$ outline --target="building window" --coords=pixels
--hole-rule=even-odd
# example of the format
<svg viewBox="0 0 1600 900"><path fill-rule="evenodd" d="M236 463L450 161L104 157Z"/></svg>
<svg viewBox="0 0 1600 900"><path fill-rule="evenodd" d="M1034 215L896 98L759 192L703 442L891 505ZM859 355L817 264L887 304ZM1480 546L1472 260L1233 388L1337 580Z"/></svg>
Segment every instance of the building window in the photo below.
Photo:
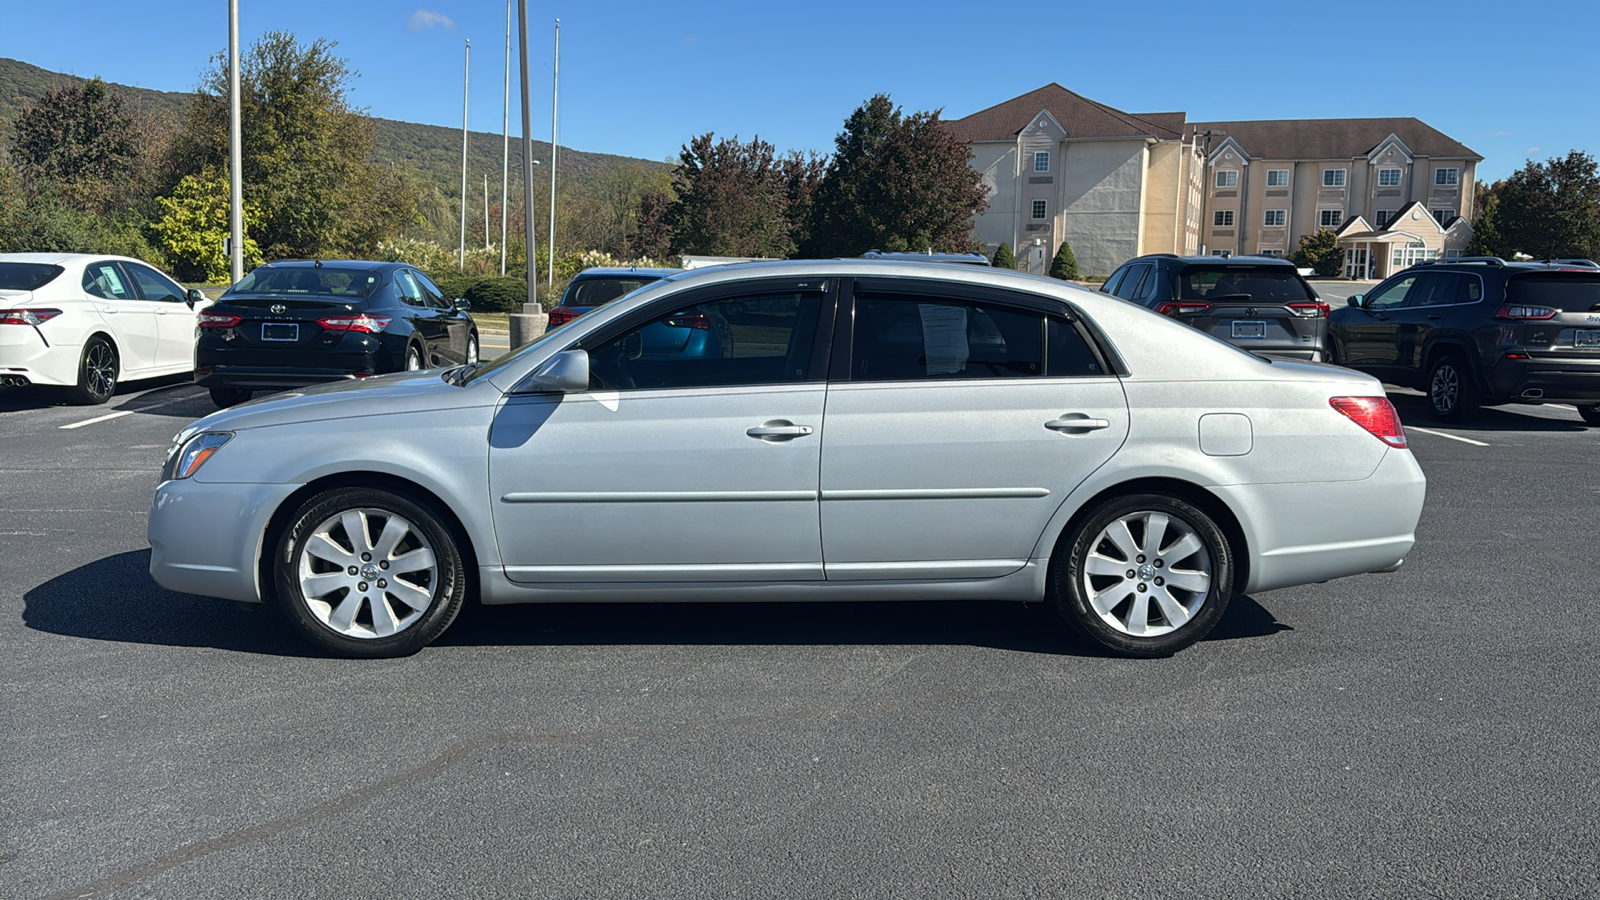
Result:
<svg viewBox="0 0 1600 900"><path fill-rule="evenodd" d="M1266 186L1271 187L1283 187L1289 185L1289 170L1285 169L1268 169L1266 177Z"/></svg>
<svg viewBox="0 0 1600 900"><path fill-rule="evenodd" d="M1230 227L1234 225L1234 220L1235 214L1233 210L1214 210L1214 226L1225 227Z"/></svg>
<svg viewBox="0 0 1600 900"><path fill-rule="evenodd" d="M1322 183L1324 187L1343 187L1346 182L1346 169L1325 169L1323 172Z"/></svg>
<svg viewBox="0 0 1600 900"><path fill-rule="evenodd" d="M1267 227L1281 227L1285 225L1286 219L1286 210L1265 210L1263 225Z"/></svg>
<svg viewBox="0 0 1600 900"><path fill-rule="evenodd" d="M1380 168L1378 171L1378 186L1399 186L1401 183L1402 170L1398 168Z"/></svg>
<svg viewBox="0 0 1600 900"><path fill-rule="evenodd" d="M1434 184L1441 186L1453 186L1459 183L1459 168L1437 168L1434 173L1435 177Z"/></svg>
<svg viewBox="0 0 1600 900"><path fill-rule="evenodd" d="M1277 258L1281 256L1283 251L1279 249L1261 249L1258 255Z"/></svg>
<svg viewBox="0 0 1600 900"><path fill-rule="evenodd" d="M1438 223L1442 226L1448 224L1455 216L1454 210L1448 209L1433 209L1431 212Z"/></svg>
<svg viewBox="0 0 1600 900"><path fill-rule="evenodd" d="M1034 157L1033 170L1036 172L1048 172L1050 169L1050 153L1047 151L1034 152Z"/></svg>
<svg viewBox="0 0 1600 900"><path fill-rule="evenodd" d="M1343 212L1339 209L1323 209L1319 211L1319 227L1323 228L1336 229L1343 222Z"/></svg>
<svg viewBox="0 0 1600 900"><path fill-rule="evenodd" d="M1228 258L1232 256L1232 251L1228 250L1213 250L1210 255L1216 257Z"/></svg>
<svg viewBox="0 0 1600 900"><path fill-rule="evenodd" d="M1037 199L1032 201L1032 218L1036 220L1042 220L1046 218L1047 214L1047 200Z"/></svg>
<svg viewBox="0 0 1600 900"><path fill-rule="evenodd" d="M1396 211L1380 209L1375 212L1375 227L1380 228L1384 228L1393 218Z"/></svg>
<svg viewBox="0 0 1600 900"><path fill-rule="evenodd" d="M1238 170L1218 170L1215 174L1215 187L1220 188L1229 188L1236 187L1238 183Z"/></svg>

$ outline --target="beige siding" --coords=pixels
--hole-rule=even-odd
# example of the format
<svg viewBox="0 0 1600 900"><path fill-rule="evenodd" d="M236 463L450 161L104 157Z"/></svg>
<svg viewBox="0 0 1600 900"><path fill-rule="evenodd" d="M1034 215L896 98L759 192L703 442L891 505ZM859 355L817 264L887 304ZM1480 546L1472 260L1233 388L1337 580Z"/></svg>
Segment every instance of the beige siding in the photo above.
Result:
<svg viewBox="0 0 1600 900"><path fill-rule="evenodd" d="M1185 194L1183 163L1188 147L1175 142L1162 142L1149 148L1149 159L1142 202L1144 227L1138 253L1183 253L1183 239L1180 201Z"/></svg>

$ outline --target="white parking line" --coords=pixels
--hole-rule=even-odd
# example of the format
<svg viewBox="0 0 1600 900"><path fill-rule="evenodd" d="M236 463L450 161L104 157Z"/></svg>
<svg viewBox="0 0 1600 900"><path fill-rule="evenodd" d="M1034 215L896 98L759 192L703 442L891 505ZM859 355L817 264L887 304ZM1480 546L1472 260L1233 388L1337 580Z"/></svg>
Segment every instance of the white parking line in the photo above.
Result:
<svg viewBox="0 0 1600 900"><path fill-rule="evenodd" d="M1409 425L1405 427L1409 431L1415 431L1445 438L1480 447L1492 446L1490 444L1440 431Z"/></svg>
<svg viewBox="0 0 1600 900"><path fill-rule="evenodd" d="M1572 405L1551 403L1553 404L1545 404L1553 408L1562 409L1572 411L1577 411L1577 407Z"/></svg>

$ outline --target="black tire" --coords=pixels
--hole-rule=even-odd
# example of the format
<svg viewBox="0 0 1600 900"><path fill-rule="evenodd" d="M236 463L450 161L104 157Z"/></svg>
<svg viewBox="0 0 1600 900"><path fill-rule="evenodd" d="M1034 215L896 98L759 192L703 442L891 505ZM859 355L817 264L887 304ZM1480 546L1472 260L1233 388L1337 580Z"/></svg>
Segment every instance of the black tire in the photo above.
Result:
<svg viewBox="0 0 1600 900"><path fill-rule="evenodd" d="M1479 401L1472 374L1464 359L1460 354L1452 352L1439 356L1430 368L1424 388L1428 396L1429 407L1434 416L1443 421L1463 421L1476 411Z"/></svg>
<svg viewBox="0 0 1600 900"><path fill-rule="evenodd" d="M214 404L220 408L227 408L245 402L251 398L253 392L249 389L213 386L208 388L210 396Z"/></svg>
<svg viewBox="0 0 1600 900"><path fill-rule="evenodd" d="M418 347L414 344L409 344L403 362L403 371L417 371L425 368L423 356Z"/></svg>
<svg viewBox="0 0 1600 900"><path fill-rule="evenodd" d="M1600 406L1579 406L1578 411L1580 416L1587 425L1600 427Z"/></svg>
<svg viewBox="0 0 1600 900"><path fill-rule="evenodd" d="M1059 541L1050 569L1048 600L1070 627L1088 640L1119 655L1142 658L1163 657L1178 652L1211 632L1226 610L1233 588L1233 549L1225 534L1204 510L1186 500L1163 494L1135 494L1105 499L1092 507ZM1167 517L1158 549L1185 554L1168 560L1158 556L1124 555L1106 535L1109 528L1122 520L1136 548L1153 537L1149 530L1152 514ZM1188 537L1173 538L1186 532L1199 540L1194 551L1174 550ZM1189 583L1203 585L1203 591L1179 586L1176 578L1165 579L1176 571ZM1091 590L1111 604L1103 614L1095 609ZM1116 573L1092 572L1091 556L1101 567L1116 565ZM1164 599L1179 608L1170 619ZM1145 610L1143 625L1134 624L1139 609ZM1194 575L1197 571L1208 574L1203 582ZM1188 617L1176 623L1177 613ZM1121 594L1119 583L1129 588Z"/></svg>
<svg viewBox="0 0 1600 900"><path fill-rule="evenodd" d="M115 346L107 339L101 336L94 336L87 341L81 354L76 384L68 392L71 402L81 405L98 405L106 403L114 395L120 362Z"/></svg>
<svg viewBox="0 0 1600 900"><path fill-rule="evenodd" d="M469 365L475 364L480 361L480 346L477 334L473 334L469 336L465 363Z"/></svg>
<svg viewBox="0 0 1600 900"><path fill-rule="evenodd" d="M400 492L370 488L353 487L328 490L311 497L297 509L277 546L272 565L276 600L283 613L310 642L334 654L354 658L384 658L411 655L437 638L456 619L466 599L467 577L454 533L428 503ZM350 583L331 586L318 597L308 597L302 577L339 576L333 581L342 582L348 574ZM420 549L431 553L432 567L425 578L398 567ZM341 523L352 513L365 523L367 554ZM388 528L395 517L410 530L385 554L382 549ZM337 552L347 552L355 572L327 560L329 541ZM318 554L308 554L308 543L320 534ZM404 594L414 597L420 608L407 604Z"/></svg>
<svg viewBox="0 0 1600 900"><path fill-rule="evenodd" d="M1333 365L1339 365L1336 342L1331 335L1325 338L1325 346L1322 355L1322 362Z"/></svg>

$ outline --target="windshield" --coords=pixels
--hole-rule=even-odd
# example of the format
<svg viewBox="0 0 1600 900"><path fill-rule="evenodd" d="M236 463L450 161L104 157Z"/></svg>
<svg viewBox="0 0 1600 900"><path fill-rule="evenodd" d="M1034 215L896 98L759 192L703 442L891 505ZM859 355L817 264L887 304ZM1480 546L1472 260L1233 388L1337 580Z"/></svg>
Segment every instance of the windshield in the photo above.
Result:
<svg viewBox="0 0 1600 900"><path fill-rule="evenodd" d="M63 267L50 264L32 263L0 262L0 289L11 290L32 291L44 286L64 271Z"/></svg>
<svg viewBox="0 0 1600 900"><path fill-rule="evenodd" d="M1249 295L1250 301L1258 303L1286 303L1307 301L1311 299L1304 284L1292 268L1285 266L1255 268L1201 265L1184 268L1179 275L1180 300L1202 300L1233 295Z"/></svg>
<svg viewBox="0 0 1600 900"><path fill-rule="evenodd" d="M655 277L643 276L599 276L577 279L572 282L561 302L562 306L583 308L599 306L626 295L659 279Z"/></svg>
<svg viewBox="0 0 1600 900"><path fill-rule="evenodd" d="M226 294L316 295L355 298L363 298L375 291L382 274L373 270L327 267L293 266L262 266L249 273L229 290Z"/></svg>

